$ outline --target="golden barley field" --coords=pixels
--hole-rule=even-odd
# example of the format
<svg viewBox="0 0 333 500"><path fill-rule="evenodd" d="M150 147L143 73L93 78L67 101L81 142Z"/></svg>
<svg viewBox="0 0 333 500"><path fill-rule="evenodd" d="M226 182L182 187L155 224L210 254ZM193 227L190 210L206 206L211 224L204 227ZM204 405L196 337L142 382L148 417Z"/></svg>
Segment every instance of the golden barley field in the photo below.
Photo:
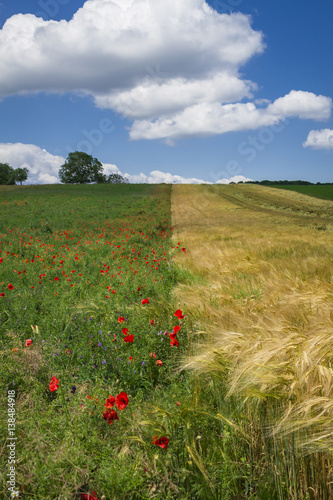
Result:
<svg viewBox="0 0 333 500"><path fill-rule="evenodd" d="M246 442L254 462L262 464L263 471L269 462L274 475L276 498L333 498L332 480L333 440L333 202L314 198L294 192L255 185L173 185L172 213L175 236L187 252L176 257L177 264L191 271L198 279L178 287L175 293L180 303L196 320L193 336L193 352L184 360L183 369L189 369L205 384L210 384L221 393L221 409L229 407L230 413L247 437Z"/></svg>

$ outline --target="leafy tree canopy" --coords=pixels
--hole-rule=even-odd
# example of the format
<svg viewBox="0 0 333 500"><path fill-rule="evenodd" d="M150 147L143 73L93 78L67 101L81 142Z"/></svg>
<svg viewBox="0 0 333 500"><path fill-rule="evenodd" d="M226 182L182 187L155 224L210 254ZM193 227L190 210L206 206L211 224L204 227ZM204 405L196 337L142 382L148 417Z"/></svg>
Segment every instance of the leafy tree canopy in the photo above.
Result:
<svg viewBox="0 0 333 500"><path fill-rule="evenodd" d="M14 169L7 163L0 163L0 185L13 185L15 184L14 173Z"/></svg>
<svg viewBox="0 0 333 500"><path fill-rule="evenodd" d="M101 162L86 153L77 151L75 152L69 153L65 163L59 168L59 177L62 183L71 183L80 184L98 182L96 183L106 182L106 178L103 172L103 167Z"/></svg>
<svg viewBox="0 0 333 500"><path fill-rule="evenodd" d="M22 182L26 181L28 177L28 169L26 168L18 168L14 170L14 177L16 182L20 182L21 186L22 184Z"/></svg>
<svg viewBox="0 0 333 500"><path fill-rule="evenodd" d="M0 163L0 185L15 185L16 181L21 183L21 186L23 181L27 180L28 176L28 168L20 168L14 169L7 163Z"/></svg>
<svg viewBox="0 0 333 500"><path fill-rule="evenodd" d="M129 182L127 178L123 177L121 174L115 173L111 173L107 178L107 183L117 184L122 183L127 183Z"/></svg>

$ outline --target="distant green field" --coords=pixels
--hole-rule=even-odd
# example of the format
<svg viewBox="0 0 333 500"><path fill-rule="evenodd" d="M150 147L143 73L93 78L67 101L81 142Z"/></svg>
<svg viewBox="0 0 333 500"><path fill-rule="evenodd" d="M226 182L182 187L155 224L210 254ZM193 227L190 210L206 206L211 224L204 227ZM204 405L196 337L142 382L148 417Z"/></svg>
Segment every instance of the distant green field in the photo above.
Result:
<svg viewBox="0 0 333 500"><path fill-rule="evenodd" d="M333 185L274 185L272 187L290 190L294 191L318 198L325 199L333 200Z"/></svg>

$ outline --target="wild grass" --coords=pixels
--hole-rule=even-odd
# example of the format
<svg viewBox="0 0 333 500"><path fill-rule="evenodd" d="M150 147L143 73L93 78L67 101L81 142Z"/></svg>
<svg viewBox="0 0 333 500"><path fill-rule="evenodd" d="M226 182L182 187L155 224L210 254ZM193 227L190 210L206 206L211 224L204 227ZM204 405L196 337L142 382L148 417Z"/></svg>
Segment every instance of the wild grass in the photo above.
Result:
<svg viewBox="0 0 333 500"><path fill-rule="evenodd" d="M178 286L176 295L186 309L197 319L198 345L193 342L193 354L184 361L183 369L192 371L201 385L211 390L211 403L216 413L226 417L242 430L236 433L229 427L234 442L232 459L229 455L224 440L220 441L221 461L238 463L246 479L239 484L239 498L299 499L332 497L333 407L333 363L332 256L333 203L290 192L257 186L173 186L173 222L177 229L176 237L188 251L176 257L176 263L205 278L200 284Z"/></svg>
<svg viewBox="0 0 333 500"><path fill-rule="evenodd" d="M180 321L173 315L179 305L171 296L172 287L181 281L191 280L190 273L173 265L173 256L182 250L171 241L170 187L146 185L90 186L55 186L0 187L1 216L0 225L0 401L2 412L0 423L1 436L0 459L1 467L0 498L10 498L7 481L9 431L8 424L8 395L15 394L15 414L16 462L16 489L22 498L54 499L85 498L94 490L99 500L167 498L194 498L198 491L204 499L211 490L204 479L202 461L197 458L196 437L210 424L204 415L193 420L192 383L187 374L175 374L181 354L185 352L191 327L191 318L184 317L178 335L180 347L171 346L168 332ZM119 411L119 421L108 423L103 417L106 398L126 391L129 400L127 409ZM160 448L152 442L154 435L169 438L169 449ZM49 383L54 376L59 380L59 388L52 393ZM125 341L124 326L134 337L133 343ZM200 449L209 455L208 444L204 439Z"/></svg>
<svg viewBox="0 0 333 500"><path fill-rule="evenodd" d="M333 200L333 184L329 185L285 185L275 186L279 189L282 189L294 191L319 198Z"/></svg>

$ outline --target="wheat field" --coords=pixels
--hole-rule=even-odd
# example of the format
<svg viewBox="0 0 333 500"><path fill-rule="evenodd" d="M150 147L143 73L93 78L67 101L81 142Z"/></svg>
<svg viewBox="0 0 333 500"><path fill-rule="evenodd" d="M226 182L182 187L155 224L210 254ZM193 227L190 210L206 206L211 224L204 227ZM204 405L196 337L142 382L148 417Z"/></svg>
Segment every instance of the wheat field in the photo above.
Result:
<svg viewBox="0 0 333 500"><path fill-rule="evenodd" d="M193 333L193 352L184 360L182 368L192 371L203 383L213 384L215 392L222 394L220 411L232 408L234 417L247 435L247 444L254 462L261 462L263 470L268 467L274 475L276 498L332 498L333 406L333 265L333 202L314 198L294 192L254 185L205 186L175 185L172 196L172 213L176 239L187 251L176 258L176 263L189 270L199 278L191 284L183 284L176 289L177 300L196 319L196 329Z"/></svg>

